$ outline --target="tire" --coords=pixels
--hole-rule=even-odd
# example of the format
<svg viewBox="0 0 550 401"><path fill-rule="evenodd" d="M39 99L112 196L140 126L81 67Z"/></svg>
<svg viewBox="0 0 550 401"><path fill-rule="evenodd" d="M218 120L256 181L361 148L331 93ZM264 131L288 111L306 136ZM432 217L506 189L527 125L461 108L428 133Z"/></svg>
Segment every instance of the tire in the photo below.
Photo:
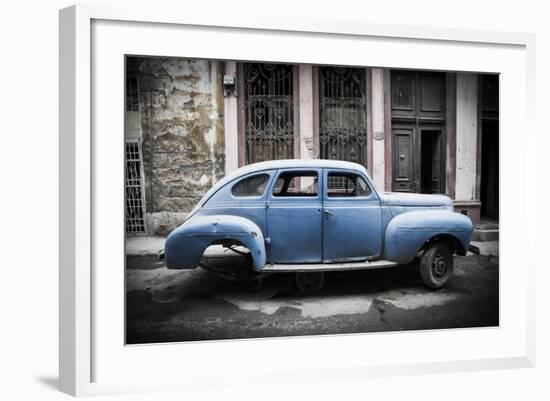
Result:
<svg viewBox="0 0 550 401"><path fill-rule="evenodd" d="M428 287L432 289L438 289L444 287L452 275L454 267L454 262L452 253L448 245L442 242L431 244L424 252L420 261L420 273L423 283Z"/></svg>
<svg viewBox="0 0 550 401"><path fill-rule="evenodd" d="M311 294L316 292L320 290L324 286L325 278L324 272L296 272L295 275L295 285L298 290L303 294Z"/></svg>

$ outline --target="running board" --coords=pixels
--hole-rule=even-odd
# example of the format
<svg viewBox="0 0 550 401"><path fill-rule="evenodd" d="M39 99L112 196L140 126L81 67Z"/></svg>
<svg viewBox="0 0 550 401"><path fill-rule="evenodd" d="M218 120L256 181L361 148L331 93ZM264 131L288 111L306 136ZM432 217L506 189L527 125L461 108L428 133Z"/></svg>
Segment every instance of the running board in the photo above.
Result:
<svg viewBox="0 0 550 401"><path fill-rule="evenodd" d="M357 270L376 269L397 266L398 263L384 260L378 260L376 261L369 261L357 262L341 263L319 264L267 264L262 270L262 272L269 272L273 273L278 272L301 272L324 271L342 271Z"/></svg>

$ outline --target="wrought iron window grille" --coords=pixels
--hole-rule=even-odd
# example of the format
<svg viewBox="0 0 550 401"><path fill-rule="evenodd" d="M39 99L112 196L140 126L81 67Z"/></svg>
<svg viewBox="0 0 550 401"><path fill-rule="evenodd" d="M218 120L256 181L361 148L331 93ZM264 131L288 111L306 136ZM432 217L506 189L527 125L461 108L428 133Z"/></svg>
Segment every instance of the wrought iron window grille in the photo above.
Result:
<svg viewBox="0 0 550 401"><path fill-rule="evenodd" d="M127 233L143 233L146 231L145 222L145 204L144 200L141 150L138 141L126 141L126 186L125 190L126 200L125 220Z"/></svg>
<svg viewBox="0 0 550 401"><path fill-rule="evenodd" d="M343 160L355 162L366 165L367 130L366 125L367 118L366 91L366 82L365 69L346 67L319 67L319 117L320 123L319 134L321 158L326 159Z"/></svg>
<svg viewBox="0 0 550 401"><path fill-rule="evenodd" d="M251 163L267 160L294 158L294 134L293 117L294 113L293 90L293 66L284 64L270 64L248 63L244 65L245 83L245 100L246 122L245 130L246 162Z"/></svg>

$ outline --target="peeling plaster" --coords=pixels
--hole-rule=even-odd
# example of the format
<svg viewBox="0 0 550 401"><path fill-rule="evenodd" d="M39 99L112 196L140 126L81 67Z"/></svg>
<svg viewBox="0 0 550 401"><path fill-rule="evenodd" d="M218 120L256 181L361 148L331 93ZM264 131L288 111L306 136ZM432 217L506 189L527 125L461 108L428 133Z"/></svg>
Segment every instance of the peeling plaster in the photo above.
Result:
<svg viewBox="0 0 550 401"><path fill-rule="evenodd" d="M147 213L167 212L179 213L189 212L207 190L224 175L225 154L223 110L222 69L220 63L211 61L153 57L151 58L135 58L139 73L141 122L143 135L142 147L144 164Z"/></svg>

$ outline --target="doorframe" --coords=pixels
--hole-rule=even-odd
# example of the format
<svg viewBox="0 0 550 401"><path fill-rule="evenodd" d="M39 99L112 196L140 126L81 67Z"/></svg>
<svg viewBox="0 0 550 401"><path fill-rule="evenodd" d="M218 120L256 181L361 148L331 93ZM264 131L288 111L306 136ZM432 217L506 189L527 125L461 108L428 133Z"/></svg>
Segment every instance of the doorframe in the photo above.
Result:
<svg viewBox="0 0 550 401"><path fill-rule="evenodd" d="M443 125L444 129L443 161L442 165L443 172L442 176L443 182L442 190L454 200L455 199L456 177L456 72L447 72L445 79L446 88L445 115L445 120L418 117L414 118L400 117L396 117L392 116L391 96L391 68L385 68L384 73L384 109L385 119L384 123L385 151L385 191L394 191L393 169L394 141L393 128L401 126L405 127L407 123L419 120L423 123L438 123ZM413 170L416 175L416 169L415 162L413 159ZM419 136L418 126L414 135ZM413 137L413 147L415 147L415 140Z"/></svg>
<svg viewBox="0 0 550 401"><path fill-rule="evenodd" d="M446 155L445 182L445 193L451 197L454 200L456 196L455 190L456 186L456 73L446 73L446 142L445 151Z"/></svg>

